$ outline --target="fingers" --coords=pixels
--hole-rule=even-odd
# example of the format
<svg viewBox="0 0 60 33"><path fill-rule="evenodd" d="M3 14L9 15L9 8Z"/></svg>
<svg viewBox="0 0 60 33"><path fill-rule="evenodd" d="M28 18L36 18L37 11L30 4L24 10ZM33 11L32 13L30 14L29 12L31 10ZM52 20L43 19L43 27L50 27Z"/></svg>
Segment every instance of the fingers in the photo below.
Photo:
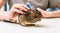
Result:
<svg viewBox="0 0 60 33"><path fill-rule="evenodd" d="M15 8L14 11L14 12L22 14L25 12L22 12L22 11Z"/></svg>
<svg viewBox="0 0 60 33"><path fill-rule="evenodd" d="M19 10L23 10L28 11L29 7L28 9L25 5L20 4L17 4L13 5L13 7Z"/></svg>
<svg viewBox="0 0 60 33"><path fill-rule="evenodd" d="M41 11L41 9L39 8L36 9L39 11Z"/></svg>
<svg viewBox="0 0 60 33"><path fill-rule="evenodd" d="M30 9L24 5L20 4L14 4L10 10L12 13L16 12L22 14L27 11ZM24 12L23 11L24 9Z"/></svg>
<svg viewBox="0 0 60 33"><path fill-rule="evenodd" d="M25 12L29 10L29 8L24 5L20 4L14 4L8 13L10 19L13 18L19 14L24 14L24 13ZM25 11L23 12L23 9Z"/></svg>
<svg viewBox="0 0 60 33"><path fill-rule="evenodd" d="M42 8L37 8L37 10L41 12L46 11L42 9L40 9Z"/></svg>

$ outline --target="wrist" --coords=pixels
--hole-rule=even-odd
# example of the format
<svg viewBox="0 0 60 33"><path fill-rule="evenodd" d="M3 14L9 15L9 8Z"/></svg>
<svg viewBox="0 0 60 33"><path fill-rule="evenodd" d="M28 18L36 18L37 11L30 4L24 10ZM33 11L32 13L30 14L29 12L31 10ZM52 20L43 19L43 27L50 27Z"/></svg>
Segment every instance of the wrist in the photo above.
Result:
<svg viewBox="0 0 60 33"><path fill-rule="evenodd" d="M12 12L8 11L7 11L5 16L6 16L7 19L13 19L13 18L12 15L13 17Z"/></svg>
<svg viewBox="0 0 60 33"><path fill-rule="evenodd" d="M3 20L8 19L6 15L6 12L4 11L0 11L0 20Z"/></svg>

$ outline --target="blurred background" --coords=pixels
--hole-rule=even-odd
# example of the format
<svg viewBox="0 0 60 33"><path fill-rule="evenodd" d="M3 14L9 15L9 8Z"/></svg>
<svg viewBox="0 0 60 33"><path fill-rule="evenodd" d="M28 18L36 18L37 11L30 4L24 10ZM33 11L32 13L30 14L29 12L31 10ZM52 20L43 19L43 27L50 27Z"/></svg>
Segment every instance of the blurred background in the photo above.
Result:
<svg viewBox="0 0 60 33"><path fill-rule="evenodd" d="M7 2L1 9L2 10L8 11L9 10L9 6Z"/></svg>

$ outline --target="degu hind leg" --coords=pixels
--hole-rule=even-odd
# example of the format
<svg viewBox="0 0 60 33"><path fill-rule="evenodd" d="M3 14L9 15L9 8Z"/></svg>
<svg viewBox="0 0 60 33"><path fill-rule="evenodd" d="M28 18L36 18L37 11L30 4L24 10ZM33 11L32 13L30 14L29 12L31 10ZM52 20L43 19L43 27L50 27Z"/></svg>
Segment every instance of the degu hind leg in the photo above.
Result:
<svg viewBox="0 0 60 33"><path fill-rule="evenodd" d="M34 26L36 25L26 21L19 21L19 25L20 24L23 26Z"/></svg>

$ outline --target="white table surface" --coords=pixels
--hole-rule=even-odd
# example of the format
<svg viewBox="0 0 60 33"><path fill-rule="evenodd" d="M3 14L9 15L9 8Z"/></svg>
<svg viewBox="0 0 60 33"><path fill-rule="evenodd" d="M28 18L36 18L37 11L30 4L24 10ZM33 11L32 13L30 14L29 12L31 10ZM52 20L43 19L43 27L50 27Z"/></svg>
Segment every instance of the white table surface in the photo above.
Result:
<svg viewBox="0 0 60 33"><path fill-rule="evenodd" d="M1 22L0 20L0 33L60 33L60 18L56 18L52 19L43 19L36 24L40 24L42 26L38 27L24 27L18 24L9 23L5 22Z"/></svg>

